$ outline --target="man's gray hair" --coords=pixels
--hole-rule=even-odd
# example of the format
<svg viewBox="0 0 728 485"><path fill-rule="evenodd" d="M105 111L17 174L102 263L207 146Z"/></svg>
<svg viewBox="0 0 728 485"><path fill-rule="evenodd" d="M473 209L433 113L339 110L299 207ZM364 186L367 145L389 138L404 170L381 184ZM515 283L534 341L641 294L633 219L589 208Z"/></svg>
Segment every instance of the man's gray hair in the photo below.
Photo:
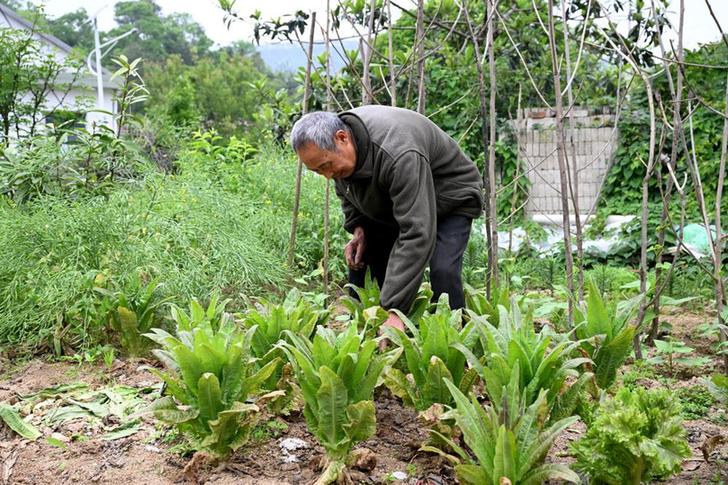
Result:
<svg viewBox="0 0 728 485"><path fill-rule="evenodd" d="M291 134L291 142L292 148L296 151L308 144L311 143L323 150L335 152L337 149L334 138L337 131L344 130L351 134L351 129L335 113L320 111L306 114L294 124Z"/></svg>

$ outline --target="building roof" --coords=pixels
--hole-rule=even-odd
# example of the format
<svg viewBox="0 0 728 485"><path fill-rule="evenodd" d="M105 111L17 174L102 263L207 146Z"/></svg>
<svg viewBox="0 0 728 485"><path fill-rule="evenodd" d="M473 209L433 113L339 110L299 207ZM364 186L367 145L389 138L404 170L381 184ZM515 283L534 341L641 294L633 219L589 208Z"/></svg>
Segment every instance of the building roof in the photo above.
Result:
<svg viewBox="0 0 728 485"><path fill-rule="evenodd" d="M18 24L25 29L30 30L42 40L54 46L63 52L69 54L72 52L73 48L58 38L50 34L36 30L34 24L29 21L8 7L0 3L0 17L3 17L11 28L14 24ZM111 73L106 69L102 67L104 86L113 89L119 89L120 85L116 79L111 80ZM84 76L83 83L88 85L92 79L95 85L95 76L89 72L88 76Z"/></svg>

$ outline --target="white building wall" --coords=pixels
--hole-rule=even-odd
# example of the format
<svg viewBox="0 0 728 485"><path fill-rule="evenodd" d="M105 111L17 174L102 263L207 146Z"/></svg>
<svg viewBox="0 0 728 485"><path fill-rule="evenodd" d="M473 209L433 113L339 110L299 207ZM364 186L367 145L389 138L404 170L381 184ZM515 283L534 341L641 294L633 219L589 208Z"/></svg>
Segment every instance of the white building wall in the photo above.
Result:
<svg viewBox="0 0 728 485"><path fill-rule="evenodd" d="M44 105L45 112L55 109L86 112L87 129L92 130L101 123L115 130L116 126L113 114L117 114L117 107L114 98L117 82L112 83L107 71L104 75L104 97L100 106L97 106L96 96L96 77L84 66L73 87L69 91L66 85L50 92ZM41 49L44 54L53 54L59 62L63 62L70 54L70 48L54 37L39 33L34 33L33 38L41 43ZM11 28L21 30L29 30L27 24L0 10L0 28ZM30 95L22 97L24 101L29 100Z"/></svg>

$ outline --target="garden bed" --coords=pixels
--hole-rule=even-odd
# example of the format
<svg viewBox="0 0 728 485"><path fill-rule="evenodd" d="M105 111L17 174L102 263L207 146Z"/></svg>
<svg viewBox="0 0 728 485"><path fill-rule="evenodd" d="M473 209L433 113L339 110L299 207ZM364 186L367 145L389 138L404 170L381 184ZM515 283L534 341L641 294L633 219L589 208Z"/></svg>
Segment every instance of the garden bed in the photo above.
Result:
<svg viewBox="0 0 728 485"><path fill-rule="evenodd" d="M44 435L36 441L22 440L5 429L0 440L0 479L9 484L61 483L200 483L223 484L309 483L320 474L319 464L324 453L306 427L302 414L295 412L287 416L267 418L255 429L249 443L222 464L215 465L196 460L190 465L191 453L185 450L182 439L148 417L142 418L133 434L112 439L109 433L119 429L121 423L113 417L68 420L53 426L41 424L48 414L74 400L75 393L127 389L138 408L158 397L161 383L143 367L154 362L142 360L116 360L110 370L100 363L57 362L35 359L11 368L8 364L0 383L0 401L15 403L43 389L54 388L68 391L49 394L44 405L35 404L34 419ZM353 471L352 477L356 483L455 483L452 467L440 457L417 450L428 435L413 409L405 407L381 387L375 397L377 412L377 434L358 447L371 449L377 463L368 462L361 469ZM720 444L711 450L703 447L711 438L728 435L725 413L713 403L704 408L699 418L684 421L692 456L683 463L683 471L668 483L722 483L728 475L728 447ZM626 365L621 371L622 380L639 386L652 387L666 386L677 392L682 386L694 389L703 383L695 375L700 369L689 372L684 369L673 378L661 367L645 372L645 366ZM563 433L550 453L548 461L571 463L568 444L583 435L584 425L578 422ZM669 316L675 330L682 329L686 321L692 325L708 317L680 311ZM676 336L697 349L699 355L707 355L698 337L691 337L691 332L676 331ZM284 452L280 447L284 443L304 443L306 447ZM75 383L84 384L82 388L74 390ZM710 460L704 460L704 449Z"/></svg>

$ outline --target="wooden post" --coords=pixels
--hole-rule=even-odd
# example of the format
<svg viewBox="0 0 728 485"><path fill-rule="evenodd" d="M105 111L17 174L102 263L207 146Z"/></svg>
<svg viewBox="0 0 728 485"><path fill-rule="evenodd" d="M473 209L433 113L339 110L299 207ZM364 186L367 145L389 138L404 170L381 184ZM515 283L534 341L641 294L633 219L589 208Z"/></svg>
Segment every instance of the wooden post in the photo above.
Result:
<svg viewBox="0 0 728 485"><path fill-rule="evenodd" d="M568 307L568 320L569 328L573 327L574 321L574 302L573 257L571 251L571 241L568 193L567 170L565 155L565 138L563 122L563 100L561 92L561 80L559 64L557 57L554 24L553 0L548 0L548 20L549 40L551 55L555 97L557 157L560 174L560 183L562 210L562 220L564 236L564 250L566 269L566 281L569 294Z"/></svg>
<svg viewBox="0 0 728 485"><path fill-rule="evenodd" d="M417 112L421 114L425 113L426 100L425 77L424 41L424 0L418 0L417 17L416 21L415 52L418 68L418 95Z"/></svg>
<svg viewBox="0 0 728 485"><path fill-rule="evenodd" d="M487 18L487 38L490 88L489 99L489 124L488 163L488 184L489 210L488 217L490 221L490 243L488 264L489 276L488 287L498 287L498 244L497 198L495 168L496 124L496 75L494 59L494 37L493 33L496 4L494 0L488 0L486 12Z"/></svg>
<svg viewBox="0 0 728 485"><path fill-rule="evenodd" d="M293 268L296 243L296 235L300 202L303 163L299 159L298 163L295 190L294 203L289 244L289 248L287 261L289 268ZM312 12L311 18L309 42L307 52L307 61L305 77L304 94L302 105L302 115L308 113L308 104L311 93L311 68L313 56L313 47L316 19L316 12Z"/></svg>
<svg viewBox="0 0 728 485"><path fill-rule="evenodd" d="M389 25L388 26L388 59L390 79L390 88L391 106L396 107L397 105L396 82L396 78L394 66L393 49L393 28L391 12L391 0L387 0L387 12Z"/></svg>

